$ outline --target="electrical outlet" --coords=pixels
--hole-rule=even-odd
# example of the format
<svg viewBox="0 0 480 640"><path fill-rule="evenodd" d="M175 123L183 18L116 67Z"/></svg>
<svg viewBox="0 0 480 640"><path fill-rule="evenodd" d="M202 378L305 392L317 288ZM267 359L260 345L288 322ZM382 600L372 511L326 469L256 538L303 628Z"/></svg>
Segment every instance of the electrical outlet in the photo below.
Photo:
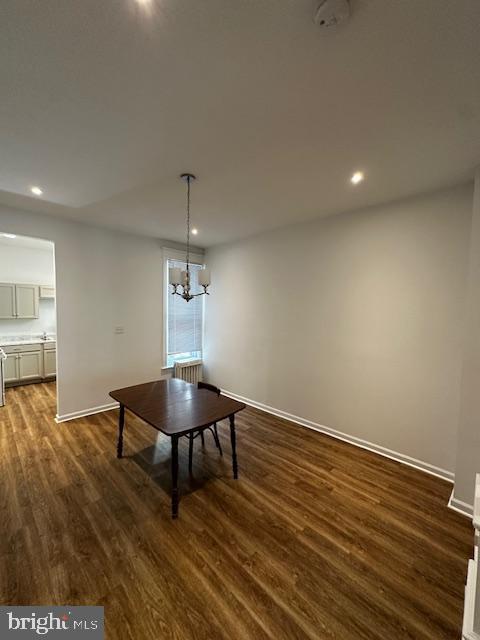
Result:
<svg viewBox="0 0 480 640"><path fill-rule="evenodd" d="M116 326L114 330L114 333L118 335L119 334L124 334L125 330L123 326Z"/></svg>

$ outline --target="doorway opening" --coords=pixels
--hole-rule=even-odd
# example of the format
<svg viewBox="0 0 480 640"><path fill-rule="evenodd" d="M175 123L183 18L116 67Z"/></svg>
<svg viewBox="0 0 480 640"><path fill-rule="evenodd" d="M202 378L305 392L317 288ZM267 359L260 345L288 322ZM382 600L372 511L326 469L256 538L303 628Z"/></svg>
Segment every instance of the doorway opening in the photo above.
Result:
<svg viewBox="0 0 480 640"><path fill-rule="evenodd" d="M57 326L54 243L47 240L13 234L0 228L0 407L6 407L9 402L27 394L31 397L33 410L36 400L43 409L51 407L55 416L56 404L57 352Z"/></svg>

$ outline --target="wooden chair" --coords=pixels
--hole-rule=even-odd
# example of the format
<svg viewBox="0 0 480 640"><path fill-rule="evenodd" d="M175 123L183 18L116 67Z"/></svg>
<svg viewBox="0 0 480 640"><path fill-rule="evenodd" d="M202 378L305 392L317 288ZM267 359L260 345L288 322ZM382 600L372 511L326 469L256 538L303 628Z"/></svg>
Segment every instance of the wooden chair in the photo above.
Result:
<svg viewBox="0 0 480 640"><path fill-rule="evenodd" d="M213 425L209 426L194 434L192 433L189 434L189 472L192 473L193 459L193 440L200 435L202 444L203 447L205 445L204 434L205 429L209 429L212 434L216 445L222 457L223 454L217 430L217 425L215 422ZM205 389L211 392L216 393L218 397L221 392L219 388L211 384L203 382L198 382L197 385L199 389Z"/></svg>

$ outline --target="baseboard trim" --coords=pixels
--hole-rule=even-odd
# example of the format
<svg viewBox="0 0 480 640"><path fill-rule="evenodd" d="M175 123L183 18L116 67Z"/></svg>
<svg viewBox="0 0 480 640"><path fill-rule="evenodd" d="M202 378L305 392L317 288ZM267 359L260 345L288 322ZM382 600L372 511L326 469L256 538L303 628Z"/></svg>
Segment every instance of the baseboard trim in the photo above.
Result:
<svg viewBox="0 0 480 640"><path fill-rule="evenodd" d="M454 473L435 466L428 463L370 442L303 418L236 394L225 389L221 389L223 394L265 412L285 419L305 427L325 434L348 443L378 454L437 477L452 483L454 482Z"/></svg>
<svg viewBox="0 0 480 640"><path fill-rule="evenodd" d="M98 406L66 414L60 415L55 416L55 422L60 423L95 414L115 409L119 407L119 403L117 402L107 404Z"/></svg>
<svg viewBox="0 0 480 640"><path fill-rule="evenodd" d="M448 507L453 510L462 515L471 519L473 518L473 505L471 505L455 498L454 495L454 489L452 489L451 495L448 503Z"/></svg>

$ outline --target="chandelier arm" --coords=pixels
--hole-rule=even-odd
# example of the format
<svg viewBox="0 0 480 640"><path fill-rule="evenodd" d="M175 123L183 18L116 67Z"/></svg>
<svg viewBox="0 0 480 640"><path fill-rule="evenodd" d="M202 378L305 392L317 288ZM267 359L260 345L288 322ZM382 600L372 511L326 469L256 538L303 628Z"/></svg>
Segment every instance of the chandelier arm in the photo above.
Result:
<svg viewBox="0 0 480 640"><path fill-rule="evenodd" d="M171 292L171 295L177 295L185 299L189 298L188 299L188 300L204 295L211 295L209 294L211 293L206 290L202 292L195 294L190 294L184 290L181 294L179 291L175 290Z"/></svg>

